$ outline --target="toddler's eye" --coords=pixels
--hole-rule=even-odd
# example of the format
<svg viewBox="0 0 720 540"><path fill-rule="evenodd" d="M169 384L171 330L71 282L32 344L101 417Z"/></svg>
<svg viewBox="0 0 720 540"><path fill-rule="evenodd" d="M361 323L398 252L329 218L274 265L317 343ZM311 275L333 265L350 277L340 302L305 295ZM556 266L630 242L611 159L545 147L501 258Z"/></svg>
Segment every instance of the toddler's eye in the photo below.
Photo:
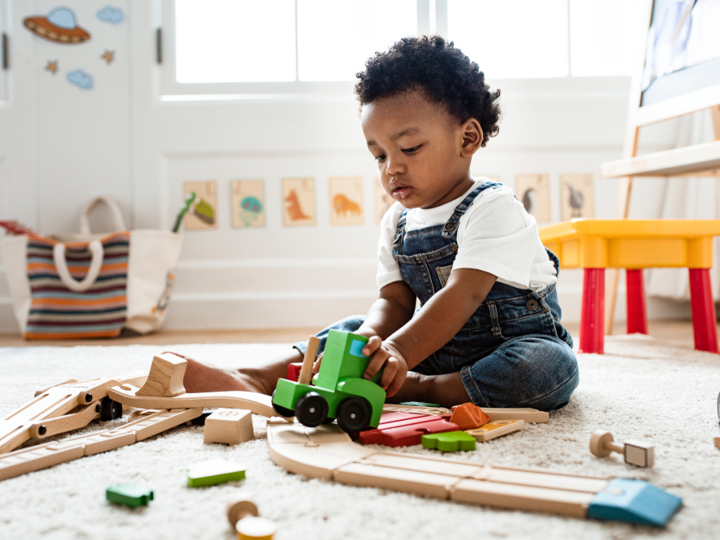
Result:
<svg viewBox="0 0 720 540"><path fill-rule="evenodd" d="M375 158L378 162L382 162L384 161L386 156L384 154L382 155L376 156Z"/></svg>
<svg viewBox="0 0 720 540"><path fill-rule="evenodd" d="M412 153L418 150L421 146L422 145L419 145L414 147L401 150L405 153Z"/></svg>

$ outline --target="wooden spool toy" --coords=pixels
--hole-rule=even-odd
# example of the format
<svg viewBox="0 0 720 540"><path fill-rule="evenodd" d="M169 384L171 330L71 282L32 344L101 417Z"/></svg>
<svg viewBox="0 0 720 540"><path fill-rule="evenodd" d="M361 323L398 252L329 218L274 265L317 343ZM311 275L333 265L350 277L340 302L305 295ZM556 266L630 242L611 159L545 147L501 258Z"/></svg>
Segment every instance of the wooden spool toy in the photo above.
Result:
<svg viewBox="0 0 720 540"><path fill-rule="evenodd" d="M590 444L590 450L592 454L598 457L607 457L613 452L621 453L626 463L641 467L652 467L654 463L654 447L646 443L635 441L629 441L623 444L616 443L611 433L603 430L597 430L591 435Z"/></svg>
<svg viewBox="0 0 720 540"><path fill-rule="evenodd" d="M236 532L238 540L273 540L277 528L274 522L266 518L260 517L257 507L253 502L246 500L231 501L227 506L227 513L228 519L231 525Z"/></svg>

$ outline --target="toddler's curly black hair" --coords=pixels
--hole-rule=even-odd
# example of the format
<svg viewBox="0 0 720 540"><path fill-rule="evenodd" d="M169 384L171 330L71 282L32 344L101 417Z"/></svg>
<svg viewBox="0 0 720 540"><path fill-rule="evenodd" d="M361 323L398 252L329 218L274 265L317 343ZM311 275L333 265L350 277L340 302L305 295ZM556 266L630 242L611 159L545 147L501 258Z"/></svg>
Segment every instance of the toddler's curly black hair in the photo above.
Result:
<svg viewBox="0 0 720 540"><path fill-rule="evenodd" d="M499 132L500 108L499 104L500 90L491 91L477 63L473 62L450 42L439 36L404 37L385 52L378 52L365 63L366 70L356 74L359 81L355 86L355 91L362 106L377 99L396 95L403 92L419 89L423 91L428 99L444 106L449 114L462 123L471 118L477 119L483 130L482 147L486 145L488 140Z"/></svg>

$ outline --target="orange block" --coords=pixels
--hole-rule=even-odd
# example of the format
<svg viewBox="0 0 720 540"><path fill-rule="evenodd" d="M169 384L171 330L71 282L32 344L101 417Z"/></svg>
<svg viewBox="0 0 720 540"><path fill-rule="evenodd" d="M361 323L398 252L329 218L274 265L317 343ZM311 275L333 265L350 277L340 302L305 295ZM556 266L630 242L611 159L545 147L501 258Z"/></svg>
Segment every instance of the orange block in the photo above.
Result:
<svg viewBox="0 0 720 540"><path fill-rule="evenodd" d="M460 430L474 429L490 422L491 421L490 417L483 412L481 408L470 402L452 407L452 413L451 422L457 424Z"/></svg>

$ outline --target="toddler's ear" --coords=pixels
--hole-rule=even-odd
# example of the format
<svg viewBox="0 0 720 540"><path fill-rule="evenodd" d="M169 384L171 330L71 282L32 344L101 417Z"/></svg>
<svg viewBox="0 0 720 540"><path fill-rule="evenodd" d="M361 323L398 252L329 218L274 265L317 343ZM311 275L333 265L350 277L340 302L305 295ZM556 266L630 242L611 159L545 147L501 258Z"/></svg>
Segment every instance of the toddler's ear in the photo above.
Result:
<svg viewBox="0 0 720 540"><path fill-rule="evenodd" d="M483 131L478 121L474 118L470 118L461 126L462 138L461 157L471 157L481 146L483 138Z"/></svg>

